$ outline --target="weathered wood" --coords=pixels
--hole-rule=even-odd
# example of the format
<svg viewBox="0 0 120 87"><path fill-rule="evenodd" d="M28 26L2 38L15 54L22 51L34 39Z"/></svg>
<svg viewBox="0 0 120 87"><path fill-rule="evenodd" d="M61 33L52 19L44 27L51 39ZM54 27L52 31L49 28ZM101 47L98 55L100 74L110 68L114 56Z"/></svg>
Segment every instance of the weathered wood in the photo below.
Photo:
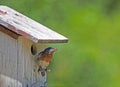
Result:
<svg viewBox="0 0 120 87"><path fill-rule="evenodd" d="M44 84L43 84L45 80L44 81L42 76L41 73L38 73L38 67L35 61L34 62L35 57L33 54L32 56L31 49L32 44L36 44L32 42L33 41L28 40L23 37L19 37L18 42L20 51L19 49L18 52L19 50L18 55L19 53L18 60L18 76L19 76L18 78L21 83L22 81L23 87L29 86L27 87L38 87L42 86L44 87ZM40 50L39 48L39 51L43 49L44 48L44 44L42 45L43 44L39 45L41 48ZM47 78L45 77L43 78L45 79ZM22 70L22 75L21 73ZM37 44L36 45L37 47ZM38 53L38 50L37 51Z"/></svg>
<svg viewBox="0 0 120 87"><path fill-rule="evenodd" d="M18 39L19 36L21 36L16 33L6 28L1 25L0 26L0 31L10 36L15 39Z"/></svg>
<svg viewBox="0 0 120 87"><path fill-rule="evenodd" d="M5 34L1 32L0 33L0 87L22 87L22 83L18 80L17 69L18 69L17 66L17 40L12 38Z"/></svg>
<svg viewBox="0 0 120 87"><path fill-rule="evenodd" d="M34 62L35 57L31 52L31 48L32 44L36 44L31 41L27 39L26 39L23 37L22 36L17 39L14 39L5 34L6 33L0 32L0 87L38 87L42 86L44 87L46 80L46 76L42 77L41 73L38 73L38 66L35 61ZM42 48L38 50L40 51L44 48L44 44L42 45L43 44L39 45ZM37 47L37 44L36 45Z"/></svg>
<svg viewBox="0 0 120 87"><path fill-rule="evenodd" d="M4 6L0 6L0 24L4 26L12 31L25 37L37 43L39 42L40 43L64 43L68 41L69 40L65 37L57 33L37 22L36 22L29 18L14 10L8 7Z"/></svg>

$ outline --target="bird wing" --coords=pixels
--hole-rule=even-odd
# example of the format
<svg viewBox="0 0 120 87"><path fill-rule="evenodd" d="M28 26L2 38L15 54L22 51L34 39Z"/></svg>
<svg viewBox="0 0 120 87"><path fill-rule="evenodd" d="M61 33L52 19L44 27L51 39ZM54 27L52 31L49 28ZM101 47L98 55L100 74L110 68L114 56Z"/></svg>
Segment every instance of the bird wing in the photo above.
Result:
<svg viewBox="0 0 120 87"><path fill-rule="evenodd" d="M35 60L37 63L39 59L42 54L42 51L35 56Z"/></svg>

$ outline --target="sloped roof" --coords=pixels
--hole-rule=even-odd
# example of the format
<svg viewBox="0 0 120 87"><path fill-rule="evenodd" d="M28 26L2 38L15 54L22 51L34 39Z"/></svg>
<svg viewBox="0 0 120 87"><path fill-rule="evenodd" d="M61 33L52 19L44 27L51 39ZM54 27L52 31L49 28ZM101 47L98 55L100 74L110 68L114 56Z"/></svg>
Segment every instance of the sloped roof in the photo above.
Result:
<svg viewBox="0 0 120 87"><path fill-rule="evenodd" d="M1 25L14 32L27 38L28 39L29 39L37 43L39 42L42 43L63 43L68 41L69 40L65 37L55 32L39 23L31 19L16 11L6 6L0 6L0 25Z"/></svg>

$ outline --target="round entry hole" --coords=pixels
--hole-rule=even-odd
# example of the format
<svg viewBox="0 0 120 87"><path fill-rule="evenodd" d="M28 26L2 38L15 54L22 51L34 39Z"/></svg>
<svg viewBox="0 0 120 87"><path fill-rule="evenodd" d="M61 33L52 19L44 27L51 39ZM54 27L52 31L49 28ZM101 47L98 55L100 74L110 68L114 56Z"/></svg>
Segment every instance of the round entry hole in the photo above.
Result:
<svg viewBox="0 0 120 87"><path fill-rule="evenodd" d="M31 47L31 51L32 55L35 55L37 53L37 49L36 45L33 44Z"/></svg>

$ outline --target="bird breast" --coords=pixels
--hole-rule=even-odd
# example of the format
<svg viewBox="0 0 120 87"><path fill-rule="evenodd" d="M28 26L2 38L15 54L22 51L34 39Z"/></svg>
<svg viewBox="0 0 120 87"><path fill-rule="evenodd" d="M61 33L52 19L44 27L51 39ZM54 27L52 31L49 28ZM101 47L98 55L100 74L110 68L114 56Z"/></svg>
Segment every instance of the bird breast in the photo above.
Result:
<svg viewBox="0 0 120 87"><path fill-rule="evenodd" d="M49 64L49 62L44 61L40 60L42 61L39 61L39 66L43 67L42 68L42 69L46 69Z"/></svg>

